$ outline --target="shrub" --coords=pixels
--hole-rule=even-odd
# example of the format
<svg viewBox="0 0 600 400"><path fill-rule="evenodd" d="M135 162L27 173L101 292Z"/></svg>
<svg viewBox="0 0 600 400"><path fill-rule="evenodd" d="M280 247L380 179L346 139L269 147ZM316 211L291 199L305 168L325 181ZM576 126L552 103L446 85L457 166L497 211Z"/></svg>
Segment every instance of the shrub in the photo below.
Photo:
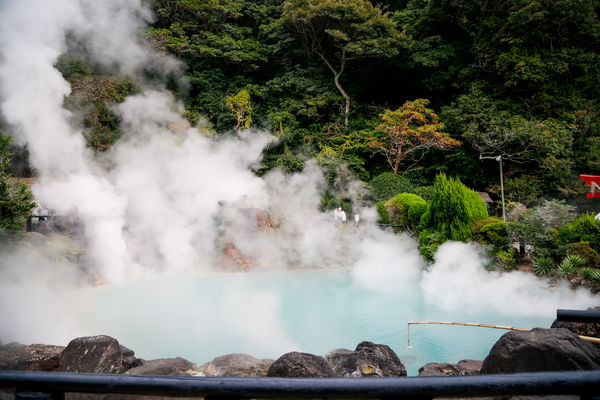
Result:
<svg viewBox="0 0 600 400"><path fill-rule="evenodd" d="M565 257L561 263L561 265L564 264L571 264L574 269L578 269L586 266L587 262L584 258L578 255L573 254L566 257Z"/></svg>
<svg viewBox="0 0 600 400"><path fill-rule="evenodd" d="M578 270L578 275L583 279L588 280L592 280L593 275L595 270L594 269L594 268L589 267L585 267Z"/></svg>
<svg viewBox="0 0 600 400"><path fill-rule="evenodd" d="M417 186L417 187L412 188L411 193L415 194L427 201L431 201L433 197L434 193L434 186Z"/></svg>
<svg viewBox="0 0 600 400"><path fill-rule="evenodd" d="M427 202L415 194L407 193L401 193L389 200L386 204L391 212L392 219L403 225L409 226L415 228L417 228L420 222L420 218L427 208Z"/></svg>
<svg viewBox="0 0 600 400"><path fill-rule="evenodd" d="M538 275L545 275L549 273L553 269L554 265L553 261L550 257L546 257L542 256L541 257L537 257L533 265L534 272Z"/></svg>
<svg viewBox="0 0 600 400"><path fill-rule="evenodd" d="M561 277L568 277L577 273L578 269L583 267L586 265L586 261L582 257L575 255L569 255L564 258L560 264L557 269L558 273Z"/></svg>
<svg viewBox="0 0 600 400"><path fill-rule="evenodd" d="M580 216L572 222L563 226L558 230L557 239L561 244L565 244L581 242L586 242L594 249L600 248L600 223L594 219L594 215L590 214L585 214Z"/></svg>
<svg viewBox="0 0 600 400"><path fill-rule="evenodd" d="M410 192L412 188L412 184L408 178L389 172L385 172L373 178L369 184L375 201L387 201L399 193Z"/></svg>
<svg viewBox="0 0 600 400"><path fill-rule="evenodd" d="M26 185L20 182L11 183L7 172L12 154L7 150L12 138L5 136L0 133L0 242L11 242L15 240L19 240L25 235L27 219L31 210L35 205L32 194Z"/></svg>
<svg viewBox="0 0 600 400"><path fill-rule="evenodd" d="M593 269L590 275L591 279L591 281L597 284L600 284L600 270L594 269Z"/></svg>
<svg viewBox="0 0 600 400"><path fill-rule="evenodd" d="M430 230L425 230L420 233L419 237L419 241L420 251L425 260L429 262L432 262L435 254L439 246L445 241L439 232L434 231Z"/></svg>
<svg viewBox="0 0 600 400"><path fill-rule="evenodd" d="M377 221L377 223L382 224L392 224L392 220L390 215L385 205L385 201L380 201L376 203L376 209L378 213L379 217Z"/></svg>
<svg viewBox="0 0 600 400"><path fill-rule="evenodd" d="M586 265L593 267L598 266L598 253L590 246L588 242L576 242L578 243L573 243L567 246L567 250L570 254L574 254L582 257L586 261Z"/></svg>
<svg viewBox="0 0 600 400"><path fill-rule="evenodd" d="M445 240L451 240L464 241L472 239L471 225L476 220L488 217L487 210L485 204L479 195L475 192L467 188L459 181L455 179L447 179L444 174L440 174L436 178L434 185L434 195L421 219L421 224L424 229L428 228L440 232L441 237Z"/></svg>
<svg viewBox="0 0 600 400"><path fill-rule="evenodd" d="M487 218L478 220L473 222L471 226L471 229L473 233L474 238L476 238L480 231L482 227L488 224L492 223L503 222L501 218L493 216Z"/></svg>
<svg viewBox="0 0 600 400"><path fill-rule="evenodd" d="M474 239L482 243L499 247L504 247L508 245L509 241L508 239L507 224L497 217L489 217L474 222L471 226Z"/></svg>
<svg viewBox="0 0 600 400"><path fill-rule="evenodd" d="M509 249L507 250L501 250L496 253L496 257L504 267L504 268L508 269L512 269L517 266L516 265L517 259L516 255L516 251L513 249Z"/></svg>

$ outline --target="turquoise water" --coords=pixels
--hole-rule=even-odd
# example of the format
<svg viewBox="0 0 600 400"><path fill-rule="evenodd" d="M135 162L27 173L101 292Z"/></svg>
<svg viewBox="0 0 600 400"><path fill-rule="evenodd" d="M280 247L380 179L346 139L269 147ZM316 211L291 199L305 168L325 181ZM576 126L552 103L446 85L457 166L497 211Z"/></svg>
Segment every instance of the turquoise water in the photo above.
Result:
<svg viewBox="0 0 600 400"><path fill-rule="evenodd" d="M124 345L133 349L138 357L149 359L180 356L200 365L218 356L230 353L246 353L261 358L276 358L289 351L302 351L321 355L338 348L353 349L363 340L389 345L398 355L407 368L409 376L418 375L418 368L429 362L457 362L463 359L483 359L497 339L507 331L485 328L429 325L411 326L411 349L407 348L407 321L447 321L484 323L530 328L538 326L547 327L552 323L552 310L545 316L514 317L489 313L473 313L468 310L449 312L425 301L418 287L393 291L367 290L354 280L349 270L313 270L287 272L214 274L140 281L120 286L96 288L88 307L93 311L85 316L90 332L108 334L117 338Z"/></svg>

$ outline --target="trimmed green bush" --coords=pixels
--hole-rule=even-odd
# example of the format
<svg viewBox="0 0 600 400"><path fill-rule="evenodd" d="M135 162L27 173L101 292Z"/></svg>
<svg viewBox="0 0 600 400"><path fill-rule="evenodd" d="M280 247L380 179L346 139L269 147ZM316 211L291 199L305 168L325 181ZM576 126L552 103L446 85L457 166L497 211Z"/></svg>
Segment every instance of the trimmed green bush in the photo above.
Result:
<svg viewBox="0 0 600 400"><path fill-rule="evenodd" d="M388 200L400 193L407 192L411 192L412 184L408 178L389 172L385 172L373 178L369 183L375 202Z"/></svg>
<svg viewBox="0 0 600 400"><path fill-rule="evenodd" d="M378 213L379 217L377 221L377 223L382 224L392 224L392 219L385 205L385 201L380 201L376 203L376 209Z"/></svg>
<svg viewBox="0 0 600 400"><path fill-rule="evenodd" d="M497 217L489 217L475 221L471 226L474 239L482 243L499 247L504 247L508 245L508 241L507 224Z"/></svg>
<svg viewBox="0 0 600 400"><path fill-rule="evenodd" d="M421 219L421 224L423 229L431 229L440 233L442 239L447 240L466 241L472 239L472 235L471 226L474 221L488 217L487 209L481 197L475 192L467 188L458 180L452 178L448 179L445 174L441 174L436 177L434 185L434 195Z"/></svg>
<svg viewBox="0 0 600 400"><path fill-rule="evenodd" d="M408 226L412 228L417 228L419 225L421 217L426 210L427 206L427 202L417 195L410 193L401 193L386 202L386 206L389 208L392 219L402 225Z"/></svg>

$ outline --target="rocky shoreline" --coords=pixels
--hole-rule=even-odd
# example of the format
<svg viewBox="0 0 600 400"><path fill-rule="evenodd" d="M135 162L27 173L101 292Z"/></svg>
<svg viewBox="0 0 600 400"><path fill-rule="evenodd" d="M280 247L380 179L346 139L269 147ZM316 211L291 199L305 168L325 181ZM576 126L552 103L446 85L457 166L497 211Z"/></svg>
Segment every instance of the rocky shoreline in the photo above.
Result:
<svg viewBox="0 0 600 400"><path fill-rule="evenodd" d="M345 377L354 378L377 377L401 377L407 375L406 369L397 355L389 346L365 341L358 344L355 350L341 349L330 351L325 356L296 352L287 353L276 359L258 359L248 354L229 354L218 357L200 366L181 357L152 360L145 360L135 357L134 351L120 344L117 339L104 335L75 338L66 347L41 344L26 345L17 343L0 344L0 370L52 371L144 375L223 377ZM484 360L463 360L455 364L443 363L428 363L419 369L419 376L461 375L562 370L600 369L600 347L582 339L577 335L600 337L600 324L560 323L556 321L551 329L537 328L530 331L510 331L499 339Z"/></svg>

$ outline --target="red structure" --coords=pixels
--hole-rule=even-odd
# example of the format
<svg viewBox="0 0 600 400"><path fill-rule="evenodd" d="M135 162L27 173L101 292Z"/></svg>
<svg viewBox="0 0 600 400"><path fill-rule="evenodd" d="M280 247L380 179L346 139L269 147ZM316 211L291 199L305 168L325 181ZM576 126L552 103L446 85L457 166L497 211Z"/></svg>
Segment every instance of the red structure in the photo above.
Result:
<svg viewBox="0 0 600 400"><path fill-rule="evenodd" d="M587 198L600 198L600 176L596 175L587 175L581 174L580 179L584 180L584 181L586 185L590 185L590 191L591 192L587 193Z"/></svg>

